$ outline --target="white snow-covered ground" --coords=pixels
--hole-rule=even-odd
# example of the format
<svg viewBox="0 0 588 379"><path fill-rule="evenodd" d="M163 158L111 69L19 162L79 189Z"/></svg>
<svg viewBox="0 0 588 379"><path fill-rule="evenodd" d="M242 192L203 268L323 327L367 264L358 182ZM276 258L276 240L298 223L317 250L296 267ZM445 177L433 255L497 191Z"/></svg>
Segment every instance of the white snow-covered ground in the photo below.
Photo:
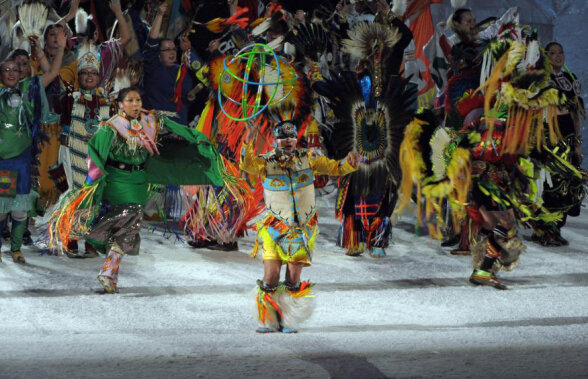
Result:
<svg viewBox="0 0 588 379"><path fill-rule="evenodd" d="M394 377L559 378L588 377L588 210L578 218L571 218L562 234L572 242L566 248L543 248L530 243L516 271L502 274L509 291L470 286L467 279L471 271L470 257L452 257L425 236L414 236L411 218L403 218L394 230L393 243L384 259L346 257L335 245L337 222L332 216L332 200L321 199L321 232L312 267L303 271L303 278L316 282L317 308L312 318L294 335L256 335L252 311L252 289L262 273L261 260L248 257L254 242L251 236L240 242L240 252L218 252L192 249L187 244L175 244L144 229L140 256L127 256L122 260L118 295L101 295L96 277L103 259L74 259L41 255L33 247L24 249L27 265L15 265L6 253L0 266L0 378L104 377L289 378L377 378Z"/></svg>

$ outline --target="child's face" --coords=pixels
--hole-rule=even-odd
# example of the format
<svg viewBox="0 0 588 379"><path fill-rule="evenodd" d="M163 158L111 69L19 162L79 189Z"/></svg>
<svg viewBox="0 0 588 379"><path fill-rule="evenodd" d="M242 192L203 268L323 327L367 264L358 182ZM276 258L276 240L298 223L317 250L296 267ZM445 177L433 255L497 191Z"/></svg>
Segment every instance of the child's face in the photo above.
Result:
<svg viewBox="0 0 588 379"><path fill-rule="evenodd" d="M296 148L297 143L297 139L295 138L286 138L282 139L278 139L277 141L278 147L283 149L284 150L289 152L293 152Z"/></svg>

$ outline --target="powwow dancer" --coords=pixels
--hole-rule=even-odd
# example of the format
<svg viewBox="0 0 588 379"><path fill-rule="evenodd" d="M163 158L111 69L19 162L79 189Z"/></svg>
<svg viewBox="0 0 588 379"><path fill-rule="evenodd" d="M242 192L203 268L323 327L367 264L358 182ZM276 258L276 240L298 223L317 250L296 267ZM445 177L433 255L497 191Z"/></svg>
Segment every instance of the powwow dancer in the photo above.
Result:
<svg viewBox="0 0 588 379"><path fill-rule="evenodd" d="M49 107L44 88L57 76L63 55L66 41L65 35L61 33L58 38L58 51L49 71L41 76L36 76L19 81L20 70L15 60L6 60L0 66L0 174L0 231L4 228L9 212L11 216L12 222L10 253L15 263L25 263L25 259L21 251L26 226L27 214L32 208L33 200L39 195L32 188L32 182L31 171L33 163L33 159L38 153L36 148L42 135L41 124L55 122L56 118L50 117Z"/></svg>
<svg viewBox="0 0 588 379"><path fill-rule="evenodd" d="M349 38L342 40L342 51L358 62L355 72L345 71L338 74L332 72L329 79L313 84L313 90L328 99L336 119L331 130L325 130L325 138L330 157L341 158L350 151L357 151L362 159L357 172L341 179L337 201L336 214L342 221L337 245L347 249L346 255L356 256L368 251L373 258L385 257L392 229L390 217L395 207L397 187L400 179L400 169L398 163L398 153L404 129L408 123L416 105L416 87L412 88L408 81L399 76L400 62L399 58L413 37L408 28L398 26L397 14L386 9L387 14L381 22L356 24L348 33Z"/></svg>
<svg viewBox="0 0 588 379"><path fill-rule="evenodd" d="M283 121L275 127L274 134L277 141L277 147L266 154L255 157L254 142L258 129L250 126L247 131L246 144L242 151L241 169L250 174L259 175L263 184L267 215L258 225L258 234L253 257L257 253L260 239L263 250L264 274L263 281L258 280L258 286L255 291L258 323L257 333L265 333L279 331L286 333L295 333L297 324L310 317L314 304L310 292L313 285L308 281L300 282L302 268L311 265L312 254L318 233L318 215L315 204L314 175L340 176L349 174L357 169L359 157L356 152L349 152L345 160L337 161L323 157L313 157L311 152L296 147L298 138L297 127L289 121ZM284 282L279 282L281 267L287 265Z"/></svg>
<svg viewBox="0 0 588 379"><path fill-rule="evenodd" d="M66 145L61 147L60 157L67 179L67 187L73 190L77 190L84 186L88 172L87 158L88 154L88 142L97 130L101 122L109 119L112 115L111 105L102 88L99 88L100 58L99 53L94 44L84 43L78 50L78 63L79 91L74 91L72 85L66 82L66 90L62 97L63 111L61 115L61 122L64 129L62 140ZM78 257L78 244L76 240L71 240L67 250L69 255ZM94 256L96 253L90 245L85 243L86 256Z"/></svg>
<svg viewBox="0 0 588 379"><path fill-rule="evenodd" d="M62 99L64 110L61 117L67 138L68 156L64 163L67 167L65 168L68 178L68 186L73 189L79 189L84 185L88 170L86 158L88 154L87 143L97 130L101 122L108 120L111 116L111 106L103 90L99 88L100 56L95 46L91 44L83 44L78 50L78 72L80 91L73 91L72 87L68 85Z"/></svg>
<svg viewBox="0 0 588 379"><path fill-rule="evenodd" d="M507 289L494 274L502 269L511 270L518 263L518 255L526 248L517 235L516 223L531 225L538 222L547 222L562 218L560 213L550 213L539 204L536 186L529 178L533 176L534 165L527 157L535 150L540 151L560 141L561 135L557 122L557 107L561 102L555 89L549 87L549 79L552 68L537 40L536 32L530 33L528 28L515 29L513 41L502 41L508 48L498 60L482 87L485 96L484 107L484 123L487 128L487 135L482 134L480 143L471 153L484 165L474 163L473 167L479 174L474 176L473 198L478 207L484 223L481 227L486 230L486 242L483 249L472 248L474 271L470 277L472 283L492 286L499 289ZM490 147L499 145L498 149L490 151Z"/></svg>
<svg viewBox="0 0 588 379"><path fill-rule="evenodd" d="M257 68L246 74L248 66L239 53L235 57L223 56L212 59L200 74L206 73L212 91L197 127L201 131L217 144L225 166L236 179L236 183L227 183L222 189L201 187L196 190L193 197L195 200L188 213L184 217L186 228L194 240L188 243L194 247L205 247L218 250L226 250L237 249L237 238L245 234L248 222L263 211L262 197L263 193L261 185L252 179L248 181L245 175L242 179L239 170L240 152L245 136L246 124L243 116L243 112L259 126L259 137L255 144L255 153L263 153L271 150L272 130L273 123L266 113L253 110L257 101L265 106L272 104L273 108L277 103L272 92L276 85L251 86L257 81L282 82L277 86L284 97L279 102L283 112L289 113L287 119L302 127L306 119L309 119L310 89L306 79L282 58L275 59L274 51L266 45L249 45L240 51L248 51L251 47L258 53L271 55L274 59ZM252 84L246 85L231 77L246 77L247 74ZM248 104L244 107L233 99L242 99ZM258 88L261 92L252 91L251 87ZM275 115L282 121L285 117Z"/></svg>
<svg viewBox="0 0 588 379"><path fill-rule="evenodd" d="M416 102L416 88L406 87L407 82L398 79L395 85L388 87L390 91L375 100L368 93L365 99L361 83L354 72L344 72L339 75L333 73L331 79L315 84L314 88L317 92L330 100L333 111L337 119L333 126L333 133L324 135L330 147L329 155L338 158L352 150L357 150L362 158L357 172L340 180L336 211L337 216L342 220L338 241L338 245L347 249L347 255L355 256L367 251L374 257L385 257L385 249L388 245L392 227L390 220L397 199L396 192L400 177L400 169L398 163L398 153L403 131L412 112L411 108ZM371 79L366 79L367 87L371 87Z"/></svg>
<svg viewBox="0 0 588 379"><path fill-rule="evenodd" d="M59 65L65 65L68 58L67 48L61 53L62 45L66 39L62 25L52 24L60 19L55 10L43 2L33 1L25 2L12 2L17 11L18 21L13 26L11 38L2 38L4 44L22 48L14 51L14 58L19 64L21 79L29 78L31 74L43 76L52 70L52 64L59 54ZM41 124L42 143L33 145L34 154L33 175L32 179L33 189L39 196L34 199L35 204L30 208L28 213L27 226L31 218L43 212L45 208L55 203L58 197L59 193L52 178L53 168L57 164L59 147L59 138L60 128L57 117L52 117L50 122L45 122ZM57 76L51 75L52 80L43 83L50 112L57 113L54 104L54 83L58 82L62 73L60 69ZM25 245L33 244L29 227L25 226L23 241ZM43 35L47 50L42 53L38 42ZM68 15L62 19L65 24L71 15ZM26 50L31 52L30 60ZM41 70L32 69L38 66Z"/></svg>
<svg viewBox="0 0 588 379"><path fill-rule="evenodd" d="M52 216L49 229L53 246L57 245L57 238L65 249L72 236L84 238L99 251L108 254L98 278L107 293L117 292L118 269L122 255L139 250L141 224L149 183L164 184L209 184L222 185L223 181L220 170L218 153L203 135L184 126L150 112L143 111L141 97L138 88L130 87L119 91L118 102L120 113L103 123L98 131L89 142L89 172L86 185L72 194ZM106 206L106 213L92 224L101 205Z"/></svg>
<svg viewBox="0 0 588 379"><path fill-rule="evenodd" d="M249 221L261 213L263 209L261 190L256 191L239 172L239 150L245 135L243 130L245 123L231 120L222 112L218 98L219 91L242 91L242 87L234 81L221 80L223 61L226 57L222 56L213 59L200 73L202 78L211 88L211 93L197 125L197 130L202 132L212 143L216 145L223 160L224 165L235 179L233 183L227 182L224 187L204 186L192 187L183 187L184 191L192 195L193 202L186 213L182 218L182 222L191 239L188 243L193 247L225 251L238 250L238 238L244 235Z"/></svg>
<svg viewBox="0 0 588 379"><path fill-rule="evenodd" d="M471 114L469 120L464 120L465 116L456 105L466 91L473 91L486 80L496 60L492 53L493 49L499 41L509 35L510 29L514 30L518 21L518 8L514 7L509 9L497 20L487 19L477 24L472 9L466 8L466 1L451 1L455 10L449 19L447 24L454 33L449 39L444 35L440 37L440 44L451 69L443 74L447 78L442 78L438 84L442 84L443 90L438 92L443 94L443 107L445 111L445 127L458 131L462 128L462 124L471 122ZM471 223L467 217L461 225L447 225L446 238L440 245L446 247L453 246L459 243L459 246L450 253L456 255L469 255L468 226ZM479 53L483 48L483 54Z"/></svg>
<svg viewBox="0 0 588 379"><path fill-rule="evenodd" d="M582 140L581 129L581 122L584 117L584 104L580 96L581 92L580 81L565 66L565 56L562 46L556 42L550 42L545 46L546 54L553 68L550 81L551 87L557 89L560 97L565 99L565 104L559 105L557 117L559 129L563 138L556 146L548 146L559 155L563 155L565 163L552 157L547 158L546 168L550 175L543 185L543 205L551 212L562 211L564 216L561 221L549 223L539 223L535 226L532 240L546 246L564 246L570 243L561 236L561 228L565 225L567 216L575 217L579 215L582 202L586 195L583 176L577 170L582 163L583 159L581 147ZM553 169L553 165L570 165L574 168L564 173Z"/></svg>
<svg viewBox="0 0 588 379"><path fill-rule="evenodd" d="M549 88L549 66L534 37L517 27L509 39L495 42L503 44L502 48L493 51L505 52L496 58L496 64L488 79L480 89L484 95L467 92L457 104L458 109L469 103L472 114L482 105L484 108L483 116L471 118L470 113L464 118L470 120L455 139L448 138L444 143L434 136L430 146L423 146L421 127L427 124L426 120L415 119L408 128L402 148L403 184L400 205L407 203L412 181L416 179L417 189L421 187L426 200L428 216L437 212L437 227L444 220L439 215L443 197L450 200L454 226L463 220L466 208L479 233L470 236L474 270L470 277L470 283L502 289L508 288L495 276L499 270L511 270L518 264L519 256L526 248L518 236L517 227L519 223L526 225L557 220L561 215L547 212L537 201L537 187L534 182L534 163L527 157L532 151L543 149L546 143L555 143L558 139L556 114L559 101L556 90ZM418 165L411 162L417 148L424 152L426 147L431 150L433 172L437 163L446 174L426 178L425 171L426 164Z"/></svg>

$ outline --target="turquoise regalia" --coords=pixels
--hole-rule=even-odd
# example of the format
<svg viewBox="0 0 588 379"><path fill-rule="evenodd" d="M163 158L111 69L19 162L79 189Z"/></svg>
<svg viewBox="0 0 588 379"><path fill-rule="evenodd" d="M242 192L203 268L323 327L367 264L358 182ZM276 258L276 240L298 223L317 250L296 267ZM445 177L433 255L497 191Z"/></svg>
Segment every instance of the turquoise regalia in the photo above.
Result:
<svg viewBox="0 0 588 379"><path fill-rule="evenodd" d="M332 160L325 157L315 157L308 150L296 149L292 157L287 158L276 150L260 156L255 156L253 144L249 144L243 151L241 168L248 173L260 176L263 185L266 214L263 220L257 225L258 237L256 244L255 255L260 241L264 251L264 260L280 260L284 263L296 262L307 265L311 264L315 241L318 233L318 214L316 209L314 183L315 175L321 175L340 176L348 174L356 170L344 160Z"/></svg>

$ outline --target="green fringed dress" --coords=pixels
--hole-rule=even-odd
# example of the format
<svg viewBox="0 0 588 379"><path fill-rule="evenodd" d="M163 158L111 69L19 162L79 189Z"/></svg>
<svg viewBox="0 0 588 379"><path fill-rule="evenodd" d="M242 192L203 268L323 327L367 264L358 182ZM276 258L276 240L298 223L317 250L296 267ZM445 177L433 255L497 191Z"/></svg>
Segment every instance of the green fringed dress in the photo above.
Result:
<svg viewBox="0 0 588 379"><path fill-rule="evenodd" d="M213 185L222 186L221 160L217 151L201 133L165 118L158 118L155 113L142 113L139 120L130 120L121 115L117 115L102 123L100 128L89 142L89 172L86 187L94 186L91 198L83 200L87 207L90 203L95 210L101 205L106 205L108 211L94 223L86 240L104 253L107 246L120 254L138 251L139 235L144 206L147 200L149 184L202 185Z"/></svg>

